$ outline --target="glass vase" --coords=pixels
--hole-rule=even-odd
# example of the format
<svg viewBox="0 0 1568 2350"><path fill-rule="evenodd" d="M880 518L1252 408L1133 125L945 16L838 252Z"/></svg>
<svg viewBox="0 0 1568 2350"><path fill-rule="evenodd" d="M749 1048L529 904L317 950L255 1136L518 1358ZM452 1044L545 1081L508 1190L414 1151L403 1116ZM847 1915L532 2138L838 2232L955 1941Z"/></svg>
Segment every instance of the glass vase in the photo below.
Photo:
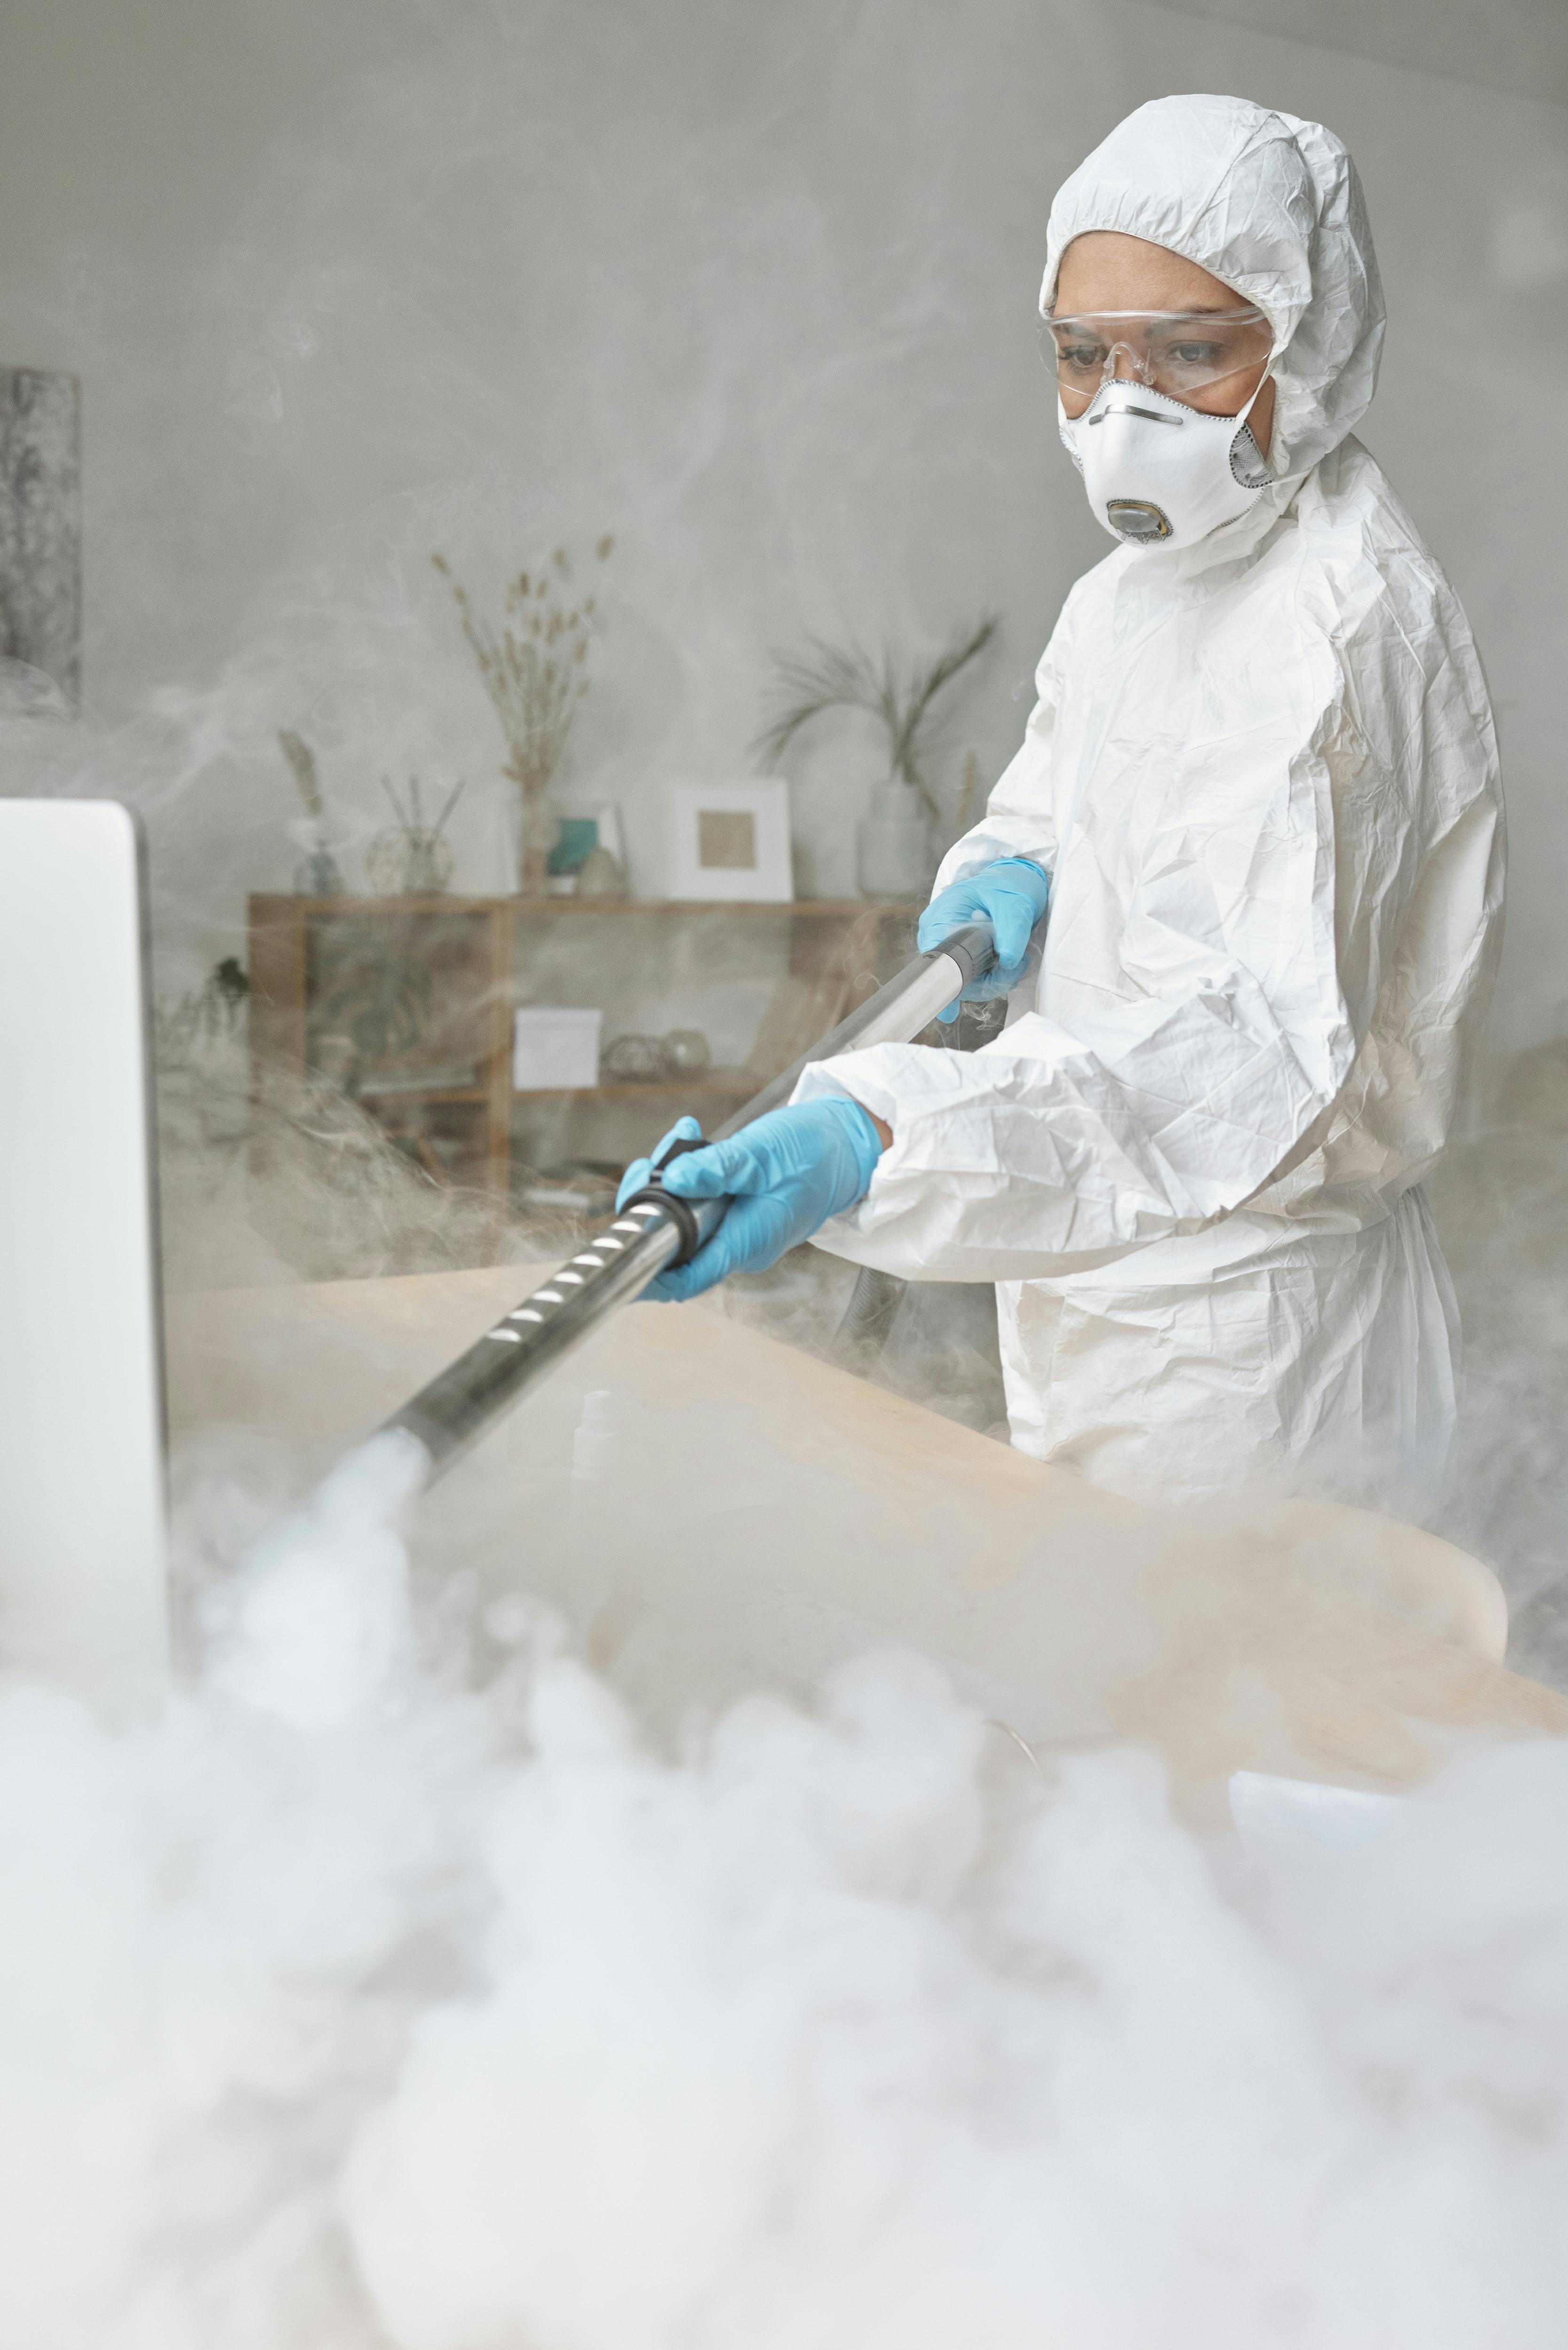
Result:
<svg viewBox="0 0 1568 2350"><path fill-rule="evenodd" d="M547 790L522 790L519 795L518 886L521 896L529 899L543 899L547 893L548 856L555 840L556 827Z"/></svg>
<svg viewBox="0 0 1568 2350"><path fill-rule="evenodd" d="M862 897L885 901L924 901L929 893L936 865L929 816L919 793L900 778L893 775L872 788L867 812L857 830L857 882Z"/></svg>

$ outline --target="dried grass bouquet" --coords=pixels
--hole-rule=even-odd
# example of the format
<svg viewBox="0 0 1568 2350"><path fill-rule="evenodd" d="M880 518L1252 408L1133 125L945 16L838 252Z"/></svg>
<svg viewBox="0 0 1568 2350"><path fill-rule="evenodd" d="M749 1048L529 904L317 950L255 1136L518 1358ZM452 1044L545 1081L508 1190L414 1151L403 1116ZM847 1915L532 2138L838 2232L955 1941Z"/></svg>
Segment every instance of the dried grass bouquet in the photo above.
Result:
<svg viewBox="0 0 1568 2350"><path fill-rule="evenodd" d="M441 553L431 560L451 587L466 636L502 726L509 754L502 770L518 787L522 815L519 885L523 896L543 896L552 835L549 815L549 788L564 754L578 704L587 691L587 664L596 598L591 592L578 601L568 600L573 569L566 548L556 549L548 565L535 573L522 572L505 589L500 629L481 615ZM594 549L597 562L607 560L614 540L606 535Z"/></svg>

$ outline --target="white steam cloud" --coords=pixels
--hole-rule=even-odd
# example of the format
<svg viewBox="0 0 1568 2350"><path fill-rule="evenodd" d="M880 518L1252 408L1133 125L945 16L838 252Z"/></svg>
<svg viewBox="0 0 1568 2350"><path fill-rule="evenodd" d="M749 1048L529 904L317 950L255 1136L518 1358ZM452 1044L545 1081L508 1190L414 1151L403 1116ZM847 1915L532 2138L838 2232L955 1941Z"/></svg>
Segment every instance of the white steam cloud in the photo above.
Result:
<svg viewBox="0 0 1568 2350"><path fill-rule="evenodd" d="M1101 1751L1035 1773L918 1656L884 1651L837 1670L815 1711L753 1696L661 1754L542 1617L505 1606L479 1625L408 1596L395 1462L257 1549L211 1614L203 1672L153 1726L110 1732L61 1690L13 1679L0 1700L0 2341L49 2350L670 2350L722 2345L1070 2342L1087 2350L1556 2347L1568 2314L1556 2223L1568 2186L1568 1753L1550 1743L1477 1752L1349 1841L1198 1839L1173 1820L1153 1761Z"/></svg>

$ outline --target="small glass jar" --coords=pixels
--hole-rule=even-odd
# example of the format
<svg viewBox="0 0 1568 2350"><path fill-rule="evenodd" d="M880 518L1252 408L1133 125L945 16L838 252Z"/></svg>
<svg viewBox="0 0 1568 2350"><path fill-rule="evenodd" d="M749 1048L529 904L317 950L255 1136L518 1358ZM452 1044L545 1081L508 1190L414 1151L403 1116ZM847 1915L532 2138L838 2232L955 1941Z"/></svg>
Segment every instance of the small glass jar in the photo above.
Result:
<svg viewBox="0 0 1568 2350"><path fill-rule="evenodd" d="M704 1032L692 1028L678 1028L667 1032L662 1041L671 1056L677 1070L681 1076L697 1076L706 1071L711 1064L711 1048Z"/></svg>

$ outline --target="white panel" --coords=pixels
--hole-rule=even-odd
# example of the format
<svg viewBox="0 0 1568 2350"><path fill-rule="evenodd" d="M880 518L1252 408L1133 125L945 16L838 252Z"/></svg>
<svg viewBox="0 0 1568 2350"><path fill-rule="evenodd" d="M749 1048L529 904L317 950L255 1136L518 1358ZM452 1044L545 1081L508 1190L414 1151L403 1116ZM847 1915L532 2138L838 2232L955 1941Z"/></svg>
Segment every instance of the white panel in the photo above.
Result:
<svg viewBox="0 0 1568 2350"><path fill-rule="evenodd" d="M0 800L0 1667L45 1667L119 1704L156 1691L166 1669L167 1641L161 1384L139 839L133 816L116 802Z"/></svg>

